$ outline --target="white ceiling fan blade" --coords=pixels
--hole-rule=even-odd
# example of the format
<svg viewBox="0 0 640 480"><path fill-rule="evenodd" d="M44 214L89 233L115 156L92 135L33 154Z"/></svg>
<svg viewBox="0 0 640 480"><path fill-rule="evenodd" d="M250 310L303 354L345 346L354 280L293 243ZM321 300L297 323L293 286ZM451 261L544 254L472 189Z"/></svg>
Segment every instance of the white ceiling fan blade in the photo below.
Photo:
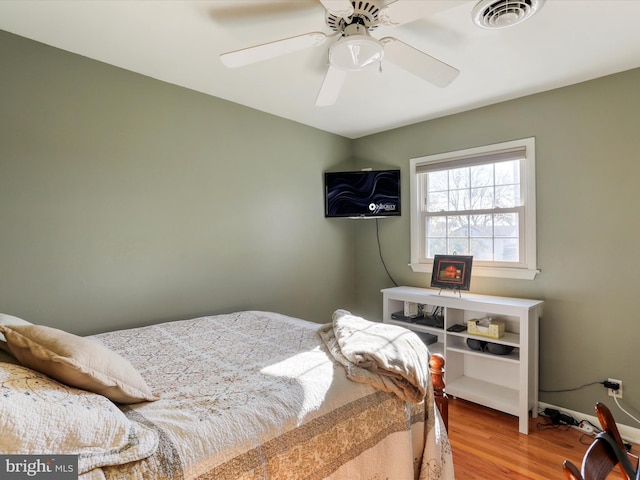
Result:
<svg viewBox="0 0 640 480"><path fill-rule="evenodd" d="M459 70L415 48L392 37L386 37L380 40L384 45L385 59L422 79L439 87L444 87L450 84L459 74Z"/></svg>
<svg viewBox="0 0 640 480"><path fill-rule="evenodd" d="M325 9L339 17L348 18L353 14L354 10L353 6L350 0L318 0L324 5Z"/></svg>
<svg viewBox="0 0 640 480"><path fill-rule="evenodd" d="M235 68L244 66L273 58L323 44L328 37L324 33L318 32L314 32L305 34L238 50L226 53L220 55L220 59L224 65L230 68Z"/></svg>
<svg viewBox="0 0 640 480"><path fill-rule="evenodd" d="M347 75L346 71L337 68L330 65L325 76L320 90L317 96L315 104L317 106L329 106L335 104L336 101L339 95Z"/></svg>
<svg viewBox="0 0 640 480"><path fill-rule="evenodd" d="M397 0L380 9L378 16L378 21L382 24L392 26L397 26L417 20L468 2L470 0L431 0L427 1L407 0Z"/></svg>

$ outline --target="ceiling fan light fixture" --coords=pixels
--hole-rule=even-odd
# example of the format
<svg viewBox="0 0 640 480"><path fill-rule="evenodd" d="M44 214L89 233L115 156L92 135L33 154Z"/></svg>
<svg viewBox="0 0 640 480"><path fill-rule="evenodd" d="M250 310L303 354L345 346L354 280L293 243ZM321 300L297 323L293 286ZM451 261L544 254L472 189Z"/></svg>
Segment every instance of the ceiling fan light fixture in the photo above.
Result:
<svg viewBox="0 0 640 480"><path fill-rule="evenodd" d="M381 61L384 55L384 48L381 42L367 35L358 35L351 35L340 40L331 46L329 50L329 61L331 65L342 70L349 71L357 71L367 66Z"/></svg>
<svg viewBox="0 0 640 480"><path fill-rule="evenodd" d="M472 18L475 24L483 28L490 29L500 29L510 27L522 23L536 13L541 7L545 0L480 0L472 10Z"/></svg>

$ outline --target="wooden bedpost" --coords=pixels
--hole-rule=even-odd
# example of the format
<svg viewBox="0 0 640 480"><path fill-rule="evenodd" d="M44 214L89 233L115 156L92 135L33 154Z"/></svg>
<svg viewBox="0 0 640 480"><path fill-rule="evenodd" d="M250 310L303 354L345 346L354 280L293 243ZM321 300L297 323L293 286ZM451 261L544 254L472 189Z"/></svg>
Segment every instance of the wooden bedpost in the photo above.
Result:
<svg viewBox="0 0 640 480"><path fill-rule="evenodd" d="M444 379L445 367L445 358L440 354L432 353L429 362L430 371L434 392L434 400L440 412L446 429L448 430L448 398L445 392L445 383Z"/></svg>

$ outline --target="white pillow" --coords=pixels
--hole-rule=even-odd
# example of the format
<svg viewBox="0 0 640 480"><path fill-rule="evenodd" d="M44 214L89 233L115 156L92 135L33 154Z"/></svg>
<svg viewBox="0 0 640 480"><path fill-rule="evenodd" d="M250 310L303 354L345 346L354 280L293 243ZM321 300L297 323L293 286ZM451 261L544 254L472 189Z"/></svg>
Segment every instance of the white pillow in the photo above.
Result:
<svg viewBox="0 0 640 480"><path fill-rule="evenodd" d="M31 325L31 323L18 317L12 315L0 313L0 325ZM4 335L0 332L0 349L5 351L11 353L7 345Z"/></svg>
<svg viewBox="0 0 640 480"><path fill-rule="evenodd" d="M40 373L19 365L0 363L0 453L29 455L34 454L79 454L78 475L98 467L123 464L145 458L154 453L158 445L158 435L154 430L128 419L121 410L104 396L66 386Z"/></svg>
<svg viewBox="0 0 640 480"><path fill-rule="evenodd" d="M67 385L103 395L112 400L121 403L136 403L144 401L152 401L158 399L149 388L140 374L125 358L92 339L75 335L58 329L41 325L0 325L0 333L4 333L10 351L22 365L50 376Z"/></svg>

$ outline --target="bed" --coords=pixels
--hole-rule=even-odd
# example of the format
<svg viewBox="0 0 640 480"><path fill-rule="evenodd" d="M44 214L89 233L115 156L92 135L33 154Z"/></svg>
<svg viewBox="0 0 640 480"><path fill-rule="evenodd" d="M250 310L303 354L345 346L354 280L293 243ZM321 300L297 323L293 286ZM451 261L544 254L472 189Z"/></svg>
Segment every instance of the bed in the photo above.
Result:
<svg viewBox="0 0 640 480"><path fill-rule="evenodd" d="M6 337L4 346L18 361L5 355L0 361L0 453L35 454L79 454L78 474L81 480L216 479L390 479L454 479L451 452L446 430L446 400L442 393L442 358L431 356L431 373L421 402L406 401L401 395L354 379L321 337L319 324L271 312L247 311L172 322L81 337L41 326L0 325L0 332Z"/></svg>

